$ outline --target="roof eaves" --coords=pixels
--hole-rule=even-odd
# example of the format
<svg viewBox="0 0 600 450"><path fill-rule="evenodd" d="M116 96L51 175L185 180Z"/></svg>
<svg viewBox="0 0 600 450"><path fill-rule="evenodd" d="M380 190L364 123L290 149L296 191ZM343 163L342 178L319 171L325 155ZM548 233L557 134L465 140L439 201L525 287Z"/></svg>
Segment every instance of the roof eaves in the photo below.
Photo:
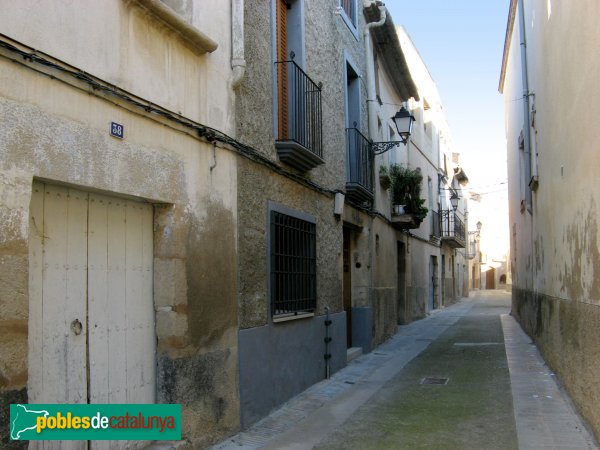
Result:
<svg viewBox="0 0 600 450"><path fill-rule="evenodd" d="M508 58L510 50L510 44L512 39L512 35L514 27L514 23L515 19L518 0L511 0L510 2L505 39L500 77L498 89L500 93L503 93L504 85L506 74L506 70L508 62Z"/></svg>
<svg viewBox="0 0 600 450"><path fill-rule="evenodd" d="M385 24L371 29L374 45L376 50L382 57L383 64L393 84L403 101L413 98L418 101L420 99L417 87L412 77L407 63L399 41L391 15L388 12ZM363 10L368 23L380 20L380 13L377 6L373 5Z"/></svg>

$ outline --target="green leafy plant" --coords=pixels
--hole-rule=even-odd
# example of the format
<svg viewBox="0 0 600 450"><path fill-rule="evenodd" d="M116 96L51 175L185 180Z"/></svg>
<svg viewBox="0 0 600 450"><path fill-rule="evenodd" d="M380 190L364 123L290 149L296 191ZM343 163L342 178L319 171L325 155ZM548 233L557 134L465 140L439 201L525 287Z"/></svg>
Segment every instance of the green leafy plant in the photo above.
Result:
<svg viewBox="0 0 600 450"><path fill-rule="evenodd" d="M391 197L392 205L404 205L404 209L406 213L412 214L417 221L422 221L426 216L429 210L424 206L425 200L421 198L421 186L423 178L420 169L412 169L399 165L392 165L389 169L389 173L391 184Z"/></svg>
<svg viewBox="0 0 600 450"><path fill-rule="evenodd" d="M391 181L387 166L383 165L379 166L379 179L381 187L385 190L389 189L391 185Z"/></svg>

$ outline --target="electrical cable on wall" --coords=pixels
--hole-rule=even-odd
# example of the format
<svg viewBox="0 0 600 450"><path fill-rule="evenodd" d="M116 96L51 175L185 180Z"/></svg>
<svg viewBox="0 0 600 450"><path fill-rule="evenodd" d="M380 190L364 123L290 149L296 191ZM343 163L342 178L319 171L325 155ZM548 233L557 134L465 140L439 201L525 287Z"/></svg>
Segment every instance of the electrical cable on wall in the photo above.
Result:
<svg viewBox="0 0 600 450"><path fill-rule="evenodd" d="M62 65L41 56L40 52L33 50L29 53L6 41L17 42L0 33L0 48L7 50L12 53L20 56L24 61L37 64L58 71L86 84L92 88L91 94L99 96L99 93L114 97L148 114L153 114L194 131L190 136L200 138L209 143L224 149L232 150L244 157L264 166L277 173L327 196L332 196L341 190L333 190L322 186L300 175L285 169L261 154L255 149L238 141L234 138L221 131L199 123L147 101L138 98L122 89L101 80L85 72L73 67L67 68L67 64ZM57 81L66 82L49 73L34 68L18 60L4 55L0 55L10 60ZM73 87L79 87L66 83ZM18 43L24 47L28 46Z"/></svg>

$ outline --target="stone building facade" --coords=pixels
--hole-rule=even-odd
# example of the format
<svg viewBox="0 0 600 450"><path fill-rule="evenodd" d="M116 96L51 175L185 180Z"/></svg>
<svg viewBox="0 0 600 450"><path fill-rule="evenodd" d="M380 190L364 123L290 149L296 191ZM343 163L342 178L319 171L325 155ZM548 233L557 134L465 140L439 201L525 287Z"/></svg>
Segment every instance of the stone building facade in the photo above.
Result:
<svg viewBox="0 0 600 450"><path fill-rule="evenodd" d="M318 1L250 0L245 2L245 34L246 72L236 96L236 124L238 140L257 149L276 169L259 168L251 162L238 163L239 304L240 388L242 425L249 425L295 394L345 365L349 348L367 352L393 334L396 329L396 253L382 242L395 241L395 231L386 223L380 231L371 202L381 194L374 190L371 154L361 159L361 151L370 149L369 138L366 45L377 46L364 38L367 22L361 2ZM284 305L285 299L294 298L295 292L281 293L278 288L279 277L287 277L285 266L278 267L276 216L299 224L315 224L315 281L314 302L308 306L301 303ZM393 21L383 25L394 36ZM404 78L397 76L393 81L404 88ZM404 61L398 46L392 56ZM323 343L328 335L331 339L327 346Z"/></svg>
<svg viewBox="0 0 600 450"><path fill-rule="evenodd" d="M599 192L596 186L599 137L595 123L599 106L600 91L595 75L600 64L597 49L600 37L597 21L600 5L592 0L570 3L555 1L513 1L510 6L499 90L504 94L508 161L512 285L513 297L512 313L537 343L550 367L554 371L597 436L600 436L600 388L595 380L600 363L598 331L600 316L598 217Z"/></svg>
<svg viewBox="0 0 600 450"><path fill-rule="evenodd" d="M411 75L417 86L419 97L410 99L408 105L416 120L407 146L400 149L389 162L398 163L420 170L423 176L422 195L429 211L427 216L417 229L409 231L405 237L410 270L406 299L407 308L402 319L404 323L420 318L431 311L451 304L469 293L463 288L468 277L466 246L466 234L468 215L468 201L463 190L468 182L467 176L459 166L450 128L447 121L442 101L434 81L412 40L403 27L398 27L397 31L403 51L406 56ZM458 199L455 210L450 200L454 194Z"/></svg>

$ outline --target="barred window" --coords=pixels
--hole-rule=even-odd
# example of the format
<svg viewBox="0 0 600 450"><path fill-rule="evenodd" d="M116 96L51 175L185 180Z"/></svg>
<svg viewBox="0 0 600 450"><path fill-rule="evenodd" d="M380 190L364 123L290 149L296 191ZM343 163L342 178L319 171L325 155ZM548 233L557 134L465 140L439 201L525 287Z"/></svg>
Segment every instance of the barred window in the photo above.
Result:
<svg viewBox="0 0 600 450"><path fill-rule="evenodd" d="M271 211L271 315L276 316L288 315L293 316L305 312L314 312L316 305L316 224L276 211Z"/></svg>

